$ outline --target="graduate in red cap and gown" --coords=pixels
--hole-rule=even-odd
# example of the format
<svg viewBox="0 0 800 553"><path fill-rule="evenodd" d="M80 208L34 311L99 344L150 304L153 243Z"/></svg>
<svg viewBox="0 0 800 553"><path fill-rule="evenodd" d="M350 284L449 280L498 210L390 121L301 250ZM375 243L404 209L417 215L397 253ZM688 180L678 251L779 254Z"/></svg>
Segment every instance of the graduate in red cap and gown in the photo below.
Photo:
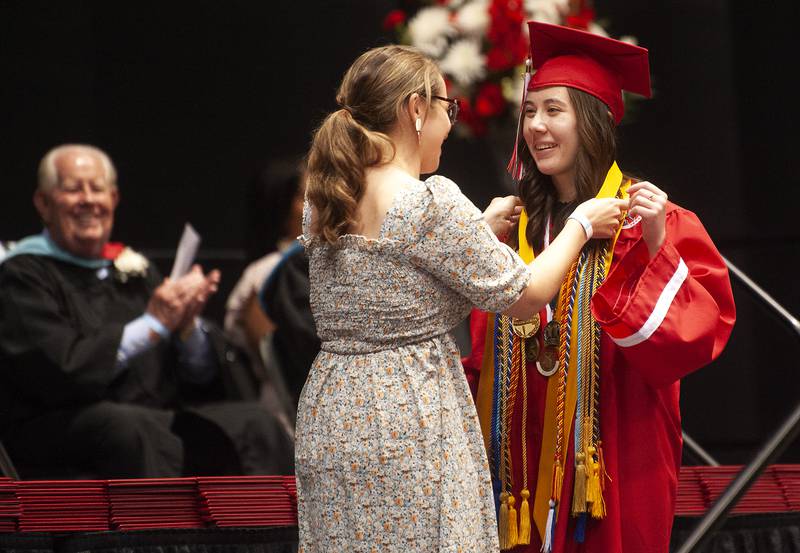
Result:
<svg viewBox="0 0 800 553"><path fill-rule="evenodd" d="M648 50L574 29L530 21L532 76L527 75L515 149L509 168L517 179L524 208L518 227L509 238L527 263L542 251L562 229L566 217L578 203L595 196L630 198L630 207L615 239L589 241L564 281L556 301L528 321L474 311L471 323L474 350L464 362L468 377L478 382L477 406L493 476L501 549L517 551L631 553L668 552L682 447L678 379L716 359L725 346L736 317L727 267L696 214L670 202L660 187L625 176L616 163L615 129L623 117L622 89L650 97Z"/></svg>

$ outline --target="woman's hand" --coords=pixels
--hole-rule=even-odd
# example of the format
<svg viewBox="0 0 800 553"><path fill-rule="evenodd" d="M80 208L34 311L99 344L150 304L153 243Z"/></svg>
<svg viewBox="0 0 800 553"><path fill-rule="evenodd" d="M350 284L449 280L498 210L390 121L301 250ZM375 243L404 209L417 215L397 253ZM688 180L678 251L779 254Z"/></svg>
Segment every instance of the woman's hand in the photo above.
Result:
<svg viewBox="0 0 800 553"><path fill-rule="evenodd" d="M611 238L615 235L623 217L624 211L628 209L629 204L629 200L613 198L593 198L582 203L573 211L573 215L585 218L591 224L592 230L591 238L599 238L604 239Z"/></svg>
<svg viewBox="0 0 800 553"><path fill-rule="evenodd" d="M483 217L494 233L497 237L507 235L518 221L523 208L522 204L518 197L509 194L509 196L493 198L490 204L483 213Z"/></svg>
<svg viewBox="0 0 800 553"><path fill-rule="evenodd" d="M642 181L631 185L628 189L631 203L629 212L629 216L642 216L642 234L651 258L658 252L665 238L665 219L667 199L667 194L651 183L646 181Z"/></svg>

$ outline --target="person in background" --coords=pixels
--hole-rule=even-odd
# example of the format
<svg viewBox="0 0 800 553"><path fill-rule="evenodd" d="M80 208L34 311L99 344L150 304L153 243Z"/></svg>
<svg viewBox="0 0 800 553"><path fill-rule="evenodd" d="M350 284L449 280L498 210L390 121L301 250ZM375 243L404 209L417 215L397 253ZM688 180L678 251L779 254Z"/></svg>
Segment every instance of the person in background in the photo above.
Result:
<svg viewBox="0 0 800 553"><path fill-rule="evenodd" d="M312 363L320 348L320 343L310 306L310 289L308 269L308 258L302 245L298 242L288 248L283 254L279 262L264 283L260 292L260 304L267 315L277 325L270 338L270 343L263 345L274 358L283 388L278 393L287 399L286 409L291 415L293 424L300 394Z"/></svg>
<svg viewBox="0 0 800 553"><path fill-rule="evenodd" d="M93 146L70 144L56 147L43 157L33 200L44 226L44 233L20 240L1 262L0 273L0 435L14 462L21 466L41 469L38 474L48 476L46 471L67 468L105 478L160 477L201 474L262 474L290 472L293 446L275 418L259 404L228 400L230 372L238 361L236 352L212 323L200 318L209 298L218 289L219 271L204 273L198 265L180 279L162 279L154 265L141 254L110 239L120 199L116 171L109 156Z"/></svg>
<svg viewBox="0 0 800 553"><path fill-rule="evenodd" d="M289 433L293 435L294 415L293 402L286 397L283 369L273 349L271 338L276 327L275 322L264 311L259 300L259 293L286 250L294 243L301 232L302 207L305 189L304 178L304 162L292 157L270 160L254 174L248 190L247 217L248 230L246 244L249 263L227 299L224 321L224 328L228 338L247 353L260 385L260 399L282 422Z"/></svg>

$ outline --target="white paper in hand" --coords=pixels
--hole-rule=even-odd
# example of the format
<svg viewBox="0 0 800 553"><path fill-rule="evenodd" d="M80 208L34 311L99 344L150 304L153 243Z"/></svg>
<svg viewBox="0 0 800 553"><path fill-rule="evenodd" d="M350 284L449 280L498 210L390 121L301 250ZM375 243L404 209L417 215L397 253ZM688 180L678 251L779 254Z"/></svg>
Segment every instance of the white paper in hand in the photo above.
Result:
<svg viewBox="0 0 800 553"><path fill-rule="evenodd" d="M200 236L190 224L186 222L178 247L170 276L172 280L179 278L187 273L190 269L195 258L201 240Z"/></svg>

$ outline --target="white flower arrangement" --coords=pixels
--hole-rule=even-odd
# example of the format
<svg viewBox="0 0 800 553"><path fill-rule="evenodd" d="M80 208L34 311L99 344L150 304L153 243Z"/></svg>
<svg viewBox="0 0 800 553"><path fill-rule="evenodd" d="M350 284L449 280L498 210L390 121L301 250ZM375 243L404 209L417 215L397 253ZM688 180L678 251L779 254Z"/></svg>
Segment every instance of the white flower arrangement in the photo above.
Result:
<svg viewBox="0 0 800 553"><path fill-rule="evenodd" d="M411 43L425 53L435 58L439 58L447 48L450 37L456 34L456 30L450 22L450 12L447 8L440 6L430 6L419 10L414 19L409 22L408 31Z"/></svg>
<svg viewBox="0 0 800 553"><path fill-rule="evenodd" d="M527 14L534 20L546 23L557 24L561 24L565 15L569 9L569 0L525 0L524 7Z"/></svg>
<svg viewBox="0 0 800 553"><path fill-rule="evenodd" d="M118 280L122 282L127 282L132 277L142 277L146 276L149 265L148 259L141 254L126 246L115 259L113 262Z"/></svg>
<svg viewBox="0 0 800 553"><path fill-rule="evenodd" d="M458 30L462 33L467 36L480 38L485 35L490 23L490 19L488 11L489 0L473 0L464 4L455 12L454 23Z"/></svg>
<svg viewBox="0 0 800 553"><path fill-rule="evenodd" d="M481 52L481 45L477 40L469 39L461 39L453 44L449 49L444 57L439 63L440 68L446 73L452 76L455 82L464 87L470 86L473 82L483 79L486 74L485 56Z"/></svg>

